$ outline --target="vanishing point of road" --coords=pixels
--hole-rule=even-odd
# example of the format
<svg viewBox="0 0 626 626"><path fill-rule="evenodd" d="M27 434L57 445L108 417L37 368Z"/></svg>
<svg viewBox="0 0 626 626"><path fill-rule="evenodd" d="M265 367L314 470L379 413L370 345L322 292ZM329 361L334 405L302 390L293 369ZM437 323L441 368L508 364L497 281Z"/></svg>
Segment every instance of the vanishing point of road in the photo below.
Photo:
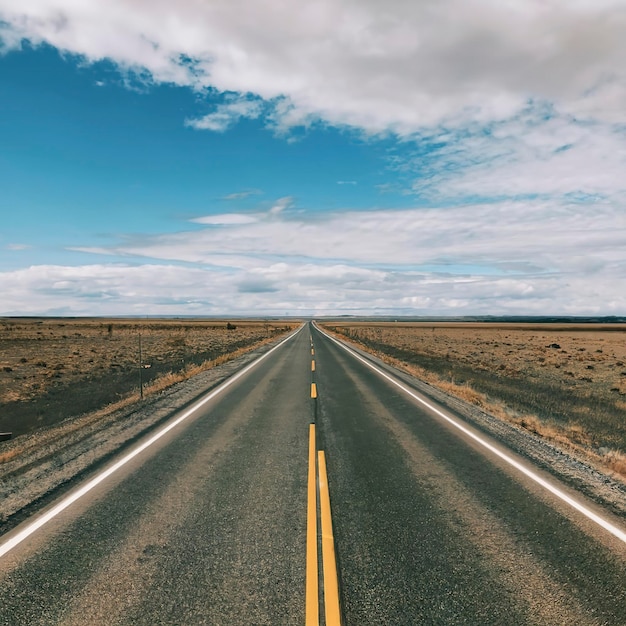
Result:
<svg viewBox="0 0 626 626"><path fill-rule="evenodd" d="M347 349L309 323L262 358L176 415L168 423L127 449L46 508L0 538L0 625L214 624L219 625L472 625L626 625L626 526L475 429L396 378L391 371Z"/></svg>

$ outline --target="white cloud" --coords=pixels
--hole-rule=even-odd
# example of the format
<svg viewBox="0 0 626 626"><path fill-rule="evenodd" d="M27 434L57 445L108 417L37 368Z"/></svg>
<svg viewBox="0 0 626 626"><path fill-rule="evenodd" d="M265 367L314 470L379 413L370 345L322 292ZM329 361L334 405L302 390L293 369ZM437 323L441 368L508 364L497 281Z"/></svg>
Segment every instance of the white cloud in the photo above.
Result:
<svg viewBox="0 0 626 626"><path fill-rule="evenodd" d="M218 105L215 112L206 115L201 118L186 120L185 124L190 127L202 130L209 130L217 132L223 132L243 118L255 119L260 116L263 110L263 105L261 101L244 98L237 98L229 97L226 103Z"/></svg>
<svg viewBox="0 0 626 626"><path fill-rule="evenodd" d="M82 251L140 259L145 266L41 266L0 274L4 312L47 312L68 307L74 313L203 312L285 310L504 313L623 313L626 302L625 146L626 100L626 3L622 0L453 0L410 2L403 0L321 0L304 4L273 0L213 2L150 0L0 0L0 34L3 50L19 47L21 36L36 44L45 42L90 62L107 58L140 81L188 86L199 94L221 94L223 102L206 115L186 121L190 127L223 132L242 119L259 118L279 133L298 125L348 125L369 135L395 133L404 140L391 166L397 179L379 186L381 191L398 190L403 179L410 192L450 207L310 214L293 210L294 198L286 196L252 213L229 212L196 218L194 231L126 239L116 246ZM225 195L226 200L244 200L253 190Z"/></svg>
<svg viewBox="0 0 626 626"><path fill-rule="evenodd" d="M0 0L0 16L10 27L3 29L5 46L14 47L22 36L36 43L43 41L92 61L107 58L149 80L237 94L251 94L272 106L275 123L286 127L315 118L334 124L346 124L373 132L392 131L407 135L426 125L447 121L507 119L524 107L529 98L553 102L558 109L608 121L623 121L626 98L626 6L622 0L446 0L435 2L407 2L403 0L320 0L314 3L291 3L274 0L211 2L151 0L84 0L78 4L75 0ZM235 100L191 125L222 131L238 118L259 115L259 100Z"/></svg>
<svg viewBox="0 0 626 626"><path fill-rule="evenodd" d="M198 119L185 120L185 125L200 130L211 130L220 133L222 133L238 122L242 118L254 119L260 116L263 110L263 104L258 100L249 100L245 98L240 98L234 99L230 98L225 104L218 104L216 111Z"/></svg>
<svg viewBox="0 0 626 626"><path fill-rule="evenodd" d="M20 251L27 250L32 248L33 247L27 244L16 243L12 243L5 246L7 250L16 251Z"/></svg>
<svg viewBox="0 0 626 626"><path fill-rule="evenodd" d="M147 314L154 308L155 312L165 314L183 309L192 311L211 309L212 305L203 286L207 278L207 272L191 268L183 268L170 265L144 265L136 267L121 264L111 265L99 265L95 264L76 267L45 265L0 273L0 284L6 296L1 307L8 314L50 313L69 314L121 314L125 311L130 314ZM218 292L223 279L218 273L210 277Z"/></svg>
<svg viewBox="0 0 626 626"><path fill-rule="evenodd" d="M141 81L181 84L202 93L223 94L223 102L207 115L185 121L188 126L222 133L243 118L259 118L279 133L318 121L333 125L347 125L368 133L395 133L409 140L440 139L447 133L451 139L429 168L418 167L414 190L429 195L453 194L506 195L558 193L612 194L623 178L626 111L626 3L622 0L443 0L436 2L357 0L319 0L314 3L286 3L279 0L212 2L149 0L82 1L67 0L0 0L1 35L6 49L18 47L22 36L35 43L45 42L90 61L109 59Z"/></svg>
<svg viewBox="0 0 626 626"><path fill-rule="evenodd" d="M268 213L271 216L276 216L292 206L294 200L291 196L287 196L278 199L273 205L270 209Z"/></svg>
<svg viewBox="0 0 626 626"><path fill-rule="evenodd" d="M622 206L604 202L590 206L573 202L558 204L551 201L510 201L497 204L477 204L453 208L334 212L316 216L276 212L249 214L226 214L202 218L209 225L218 224L223 227L142 238L136 241L127 238L122 245L107 250L108 254L120 254L157 259L222 265L224 258L238 267L247 267L280 257L287 259L308 258L320 263L339 262L355 265L413 266L427 264L441 264L449 266L481 266L498 268L508 263L531 264L539 271L569 271L578 258L598 259L602 265L623 260L626 241ZM287 204L292 199L280 199L274 208Z"/></svg>
<svg viewBox="0 0 626 626"><path fill-rule="evenodd" d="M527 314L547 315L554 314L622 315L626 304L623 267L605 270L601 278L590 281L579 275L540 274L533 276L495 276L479 275L459 276L429 272L371 269L348 266L344 264L290 263L279 262L257 269L216 271L165 264L129 265L39 266L13 271L0 272L0 288L5 295L0 314L117 315L222 314L334 314L341 313L370 314L374 312L400 315Z"/></svg>
<svg viewBox="0 0 626 626"><path fill-rule="evenodd" d="M268 210L251 213L225 213L203 216L191 219L190 222L204 225L223 226L234 226L252 224L258 223L263 220L274 219L288 209L293 206L294 198L290 196L286 196L277 199Z"/></svg>
<svg viewBox="0 0 626 626"><path fill-rule="evenodd" d="M3 312L41 310L58 299L79 310L133 312L154 304L154 312L169 312L167 300L176 297L182 311L211 313L296 310L326 312L387 312L397 314L621 314L626 304L626 237L622 206L605 201L592 206L536 200L444 208L325 213L314 216L290 212L257 212L255 221L234 219L235 213L216 216L201 230L132 239L126 236L120 246L90 251L146 261L144 268L93 265L85 268L35 268L0 275L0 291L10 295Z"/></svg>
<svg viewBox="0 0 626 626"><path fill-rule="evenodd" d="M221 214L205 216L192 219L190 222L208 225L234 225L249 224L258 221L257 217L253 215L231 213L226 214Z"/></svg>
<svg viewBox="0 0 626 626"><path fill-rule="evenodd" d="M262 191L258 189L250 189L239 192L236 192L223 196L222 199L227 201L240 200L245 199L249 197L258 195L262 195Z"/></svg>

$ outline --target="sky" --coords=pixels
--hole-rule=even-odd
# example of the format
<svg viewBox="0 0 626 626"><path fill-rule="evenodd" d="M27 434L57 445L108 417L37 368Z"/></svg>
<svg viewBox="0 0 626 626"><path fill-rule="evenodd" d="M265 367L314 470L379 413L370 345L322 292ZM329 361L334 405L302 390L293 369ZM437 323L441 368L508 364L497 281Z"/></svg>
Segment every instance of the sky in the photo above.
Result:
<svg viewBox="0 0 626 626"><path fill-rule="evenodd" d="M0 0L0 315L444 315L626 315L626 0L204 0Z"/></svg>

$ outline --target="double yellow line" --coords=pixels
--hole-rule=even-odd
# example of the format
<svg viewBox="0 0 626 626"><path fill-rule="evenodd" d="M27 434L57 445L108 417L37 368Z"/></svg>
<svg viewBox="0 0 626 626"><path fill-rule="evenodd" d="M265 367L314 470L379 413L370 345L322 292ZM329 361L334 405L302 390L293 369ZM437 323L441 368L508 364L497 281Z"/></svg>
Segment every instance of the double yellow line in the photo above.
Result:
<svg viewBox="0 0 626 626"><path fill-rule="evenodd" d="M309 457L308 480L307 521L306 561L306 626L319 626L319 611L321 595L319 589L317 504L317 492L319 487L323 579L323 601L326 626L340 626L341 622L340 616L338 582L331 513L325 456L323 451L316 452L315 424L311 424L309 430Z"/></svg>
<svg viewBox="0 0 626 626"><path fill-rule="evenodd" d="M323 451L317 451L315 424L309 424L309 443L307 509L306 568L306 595L305 602L306 626L319 626L320 606L324 606L325 626L340 626L341 622L340 613L337 569L335 553L325 455ZM314 344L311 336L311 369L313 381L311 383L311 398L317 400L317 385L314 381L316 368ZM321 534L322 580L322 594L319 588L318 513L318 491Z"/></svg>

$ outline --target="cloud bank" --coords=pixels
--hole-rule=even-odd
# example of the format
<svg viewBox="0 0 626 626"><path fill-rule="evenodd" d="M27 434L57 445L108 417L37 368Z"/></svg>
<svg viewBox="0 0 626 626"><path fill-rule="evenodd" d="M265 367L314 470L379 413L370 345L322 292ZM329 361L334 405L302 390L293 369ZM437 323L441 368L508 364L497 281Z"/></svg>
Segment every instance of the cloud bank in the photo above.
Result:
<svg viewBox="0 0 626 626"><path fill-rule="evenodd" d="M228 101L211 114L188 122L195 127L223 131L238 118L260 116L262 101L269 106L268 116L277 126L287 128L316 119L335 125L345 124L373 133L390 131L406 136L422 127L468 120L484 122L512 117L532 98L552 102L559 112L606 122L622 122L626 101L626 6L622 0L455 0L408 2L401 0L321 0L309 3L292 3L275 0L212 2L149 0L85 0L79 3L72 0L0 0L4 47L15 49L23 38L35 43L45 42L90 61L108 59L147 82L164 82L231 94Z"/></svg>
<svg viewBox="0 0 626 626"><path fill-rule="evenodd" d="M605 204L594 205L593 212L573 202L559 206L508 202L445 209L418 209L332 213L309 215L290 209L290 198L275 202L282 211L213 215L193 220L203 228L140 238L125 237L118 245L106 248L81 248L82 253L114 255L126 262L109 266L97 264L74 268L53 266L35 267L0 274L0 289L7 295L4 312L60 312L76 314L92 312L96 306L99 313L205 314L266 312L276 314L382 313L391 314L620 314L626 306L626 231L613 227L621 217L621 208Z"/></svg>

